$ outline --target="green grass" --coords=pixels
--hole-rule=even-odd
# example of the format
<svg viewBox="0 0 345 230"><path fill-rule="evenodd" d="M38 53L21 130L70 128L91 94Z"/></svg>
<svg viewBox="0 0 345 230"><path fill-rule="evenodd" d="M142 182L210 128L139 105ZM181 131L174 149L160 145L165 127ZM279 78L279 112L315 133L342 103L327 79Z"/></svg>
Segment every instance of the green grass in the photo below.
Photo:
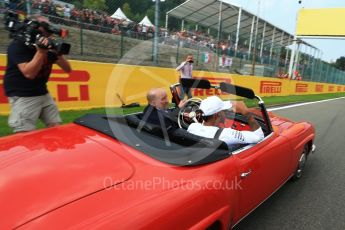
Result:
<svg viewBox="0 0 345 230"><path fill-rule="evenodd" d="M269 106L285 105L302 102L309 102L323 100L335 98L340 97L344 97L345 93L331 93L329 94L325 94L305 95L300 95L280 96L265 97L261 98L264 100L266 106L271 107ZM249 107L253 107L257 106L257 102L253 100L245 100L247 106Z"/></svg>
<svg viewBox="0 0 345 230"><path fill-rule="evenodd" d="M340 97L344 97L345 93L334 93L330 94L326 94L306 95L282 96L268 97L263 98L267 106L283 105L301 102L306 102L322 100ZM64 111L60 112L61 117L64 123L69 123L73 122L77 118L83 115L88 113L105 114L106 112L104 108L97 108L99 109L81 110L76 110ZM118 108L112 108L107 110L108 113L113 114L125 114L137 112L142 111L144 107L137 107L133 108L124 108L126 109ZM8 127L7 122L8 116L0 116L0 136L4 136L8 135L12 133L11 129ZM246 100L247 107L253 107L257 106L257 101L251 100ZM38 128L43 128L44 126L40 121L38 124Z"/></svg>
<svg viewBox="0 0 345 230"><path fill-rule="evenodd" d="M86 110L77 110L61 111L60 114L64 124L70 123L74 121L77 118L89 113L98 114L126 114L138 112L143 110L144 107L135 107L133 108L124 108L126 109L118 108L111 108L107 109L107 113L105 108L98 108ZM12 129L7 125L8 116L1 116L0 114L0 137L12 134ZM43 128L45 127L43 123L39 121L37 125L38 128Z"/></svg>

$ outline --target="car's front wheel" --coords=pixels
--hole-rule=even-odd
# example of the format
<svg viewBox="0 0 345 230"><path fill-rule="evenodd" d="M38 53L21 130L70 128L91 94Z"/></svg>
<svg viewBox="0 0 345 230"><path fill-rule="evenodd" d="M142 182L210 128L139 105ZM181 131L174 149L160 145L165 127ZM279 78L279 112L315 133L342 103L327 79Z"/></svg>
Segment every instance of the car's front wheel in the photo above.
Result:
<svg viewBox="0 0 345 230"><path fill-rule="evenodd" d="M300 156L296 170L292 178L293 181L300 179L302 176L303 175L307 160L308 156L309 149L308 146L309 145L305 145L303 149L303 151Z"/></svg>

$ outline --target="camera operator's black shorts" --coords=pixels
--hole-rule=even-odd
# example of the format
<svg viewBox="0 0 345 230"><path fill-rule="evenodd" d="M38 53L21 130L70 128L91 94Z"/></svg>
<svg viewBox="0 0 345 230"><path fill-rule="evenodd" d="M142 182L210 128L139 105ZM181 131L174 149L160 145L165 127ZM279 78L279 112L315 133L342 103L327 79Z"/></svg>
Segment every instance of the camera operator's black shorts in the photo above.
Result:
<svg viewBox="0 0 345 230"><path fill-rule="evenodd" d="M46 95L30 97L9 97L9 102L11 106L11 113L9 117L8 122L9 126L13 128L15 132L19 132L35 130L38 119L41 119L46 126L57 124L61 123L61 119L59 114L58 109L53 99L50 94L46 94Z"/></svg>

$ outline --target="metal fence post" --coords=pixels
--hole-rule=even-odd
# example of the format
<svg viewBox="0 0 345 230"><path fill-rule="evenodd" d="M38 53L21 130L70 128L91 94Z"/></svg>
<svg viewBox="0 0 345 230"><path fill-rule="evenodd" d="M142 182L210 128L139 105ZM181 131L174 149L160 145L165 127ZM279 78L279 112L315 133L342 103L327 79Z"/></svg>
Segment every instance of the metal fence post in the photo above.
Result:
<svg viewBox="0 0 345 230"><path fill-rule="evenodd" d="M198 41L197 46L197 52L196 65L197 67L199 65L199 61L200 49L200 45Z"/></svg>
<svg viewBox="0 0 345 230"><path fill-rule="evenodd" d="M217 47L215 51L213 51L213 52L215 59L214 57L213 66L213 71L217 72L218 68L219 60L218 52L218 48Z"/></svg>
<svg viewBox="0 0 345 230"><path fill-rule="evenodd" d="M240 69L242 69L242 58L238 58L240 59Z"/></svg>
<svg viewBox="0 0 345 230"><path fill-rule="evenodd" d="M276 74L276 72L279 72L281 68L280 63L281 58L282 42L281 42L279 46L278 44L278 48L275 49L275 54L276 52L275 56L276 56L274 60L275 60L274 66L274 70L272 74L273 74L272 76L273 78ZM262 74L265 74L265 70L264 73Z"/></svg>
<svg viewBox="0 0 345 230"><path fill-rule="evenodd" d="M120 58L122 58L124 54L124 38L123 31L121 31L120 40Z"/></svg>
<svg viewBox="0 0 345 230"><path fill-rule="evenodd" d="M338 72L339 84L343 84L342 78L342 74L340 70L338 70Z"/></svg>
<svg viewBox="0 0 345 230"><path fill-rule="evenodd" d="M319 79L320 82L324 82L323 75L324 77L324 70L322 61L320 58L319 64L320 62L319 66L320 72L319 77L320 81Z"/></svg>
<svg viewBox="0 0 345 230"><path fill-rule="evenodd" d="M322 68L321 64L322 64L319 56L319 59L317 61L317 68L318 78L318 82L321 82L322 76Z"/></svg>
<svg viewBox="0 0 345 230"><path fill-rule="evenodd" d="M180 43L180 39L178 38L177 42L177 46L176 59L176 63L179 63L179 53Z"/></svg>
<svg viewBox="0 0 345 230"><path fill-rule="evenodd" d="M311 70L311 81L313 81L315 72L315 66L316 68L315 63L315 58L313 55L312 59Z"/></svg>
<svg viewBox="0 0 345 230"><path fill-rule="evenodd" d="M81 24L80 31L80 55L83 55L83 29Z"/></svg>
<svg viewBox="0 0 345 230"><path fill-rule="evenodd" d="M330 77L331 79L330 73L331 71L330 68L331 70L330 66L325 63L327 69L326 70L326 75L327 77L326 82L329 83L331 82Z"/></svg>

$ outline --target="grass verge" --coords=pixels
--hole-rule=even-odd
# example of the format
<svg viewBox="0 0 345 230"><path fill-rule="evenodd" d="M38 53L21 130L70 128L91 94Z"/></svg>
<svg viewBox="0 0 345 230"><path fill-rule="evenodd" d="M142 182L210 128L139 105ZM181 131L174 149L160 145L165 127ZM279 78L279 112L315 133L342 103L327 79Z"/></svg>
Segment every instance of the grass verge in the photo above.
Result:
<svg viewBox="0 0 345 230"><path fill-rule="evenodd" d="M290 104L294 103L315 101L336 98L345 96L345 93L334 93L330 94L304 95L283 96L267 97L262 98L265 102L266 106L273 106ZM106 113L104 108L98 108L100 109L78 110L64 111L60 112L61 117L64 123L68 123L73 122L76 118L80 117L85 114L89 113L104 114ZM8 116L0 116L0 136L5 136L11 134L12 130L8 127L7 122ZM117 108L111 109L111 114L125 114L137 112L142 111L144 107L137 107L135 108L127 108L123 109L121 108ZM246 100L247 107L255 107L257 104L257 102L253 100ZM43 128L44 126L40 121L38 124L38 128Z"/></svg>

